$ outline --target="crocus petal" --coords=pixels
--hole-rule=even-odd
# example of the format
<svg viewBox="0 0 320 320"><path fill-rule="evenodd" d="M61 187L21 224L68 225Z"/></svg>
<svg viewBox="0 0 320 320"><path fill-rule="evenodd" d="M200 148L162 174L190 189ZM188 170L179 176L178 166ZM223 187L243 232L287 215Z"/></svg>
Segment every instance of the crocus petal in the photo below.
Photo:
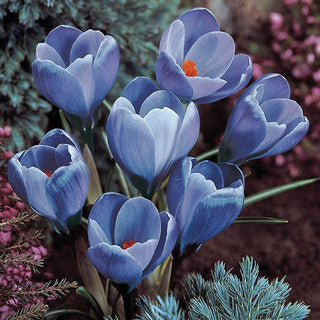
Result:
<svg viewBox="0 0 320 320"><path fill-rule="evenodd" d="M100 227L103 232L108 240L109 243L114 243L114 232L116 219L118 212L123 204L129 199L123 195L117 193L113 193L109 192L102 195L95 203L90 212L88 226L88 237L90 246L94 246L99 243L97 238L95 234L96 224Z"/></svg>
<svg viewBox="0 0 320 320"><path fill-rule="evenodd" d="M68 144L73 145L76 149L81 150L78 143L77 142L70 134L61 129L54 129L50 131L41 139L39 145L46 145L51 146L55 148L56 147L60 144Z"/></svg>
<svg viewBox="0 0 320 320"><path fill-rule="evenodd" d="M122 97L119 97L114 103L112 107L112 113L115 109L120 108L126 109L132 113L133 114L135 114L135 109L131 102L126 98Z"/></svg>
<svg viewBox="0 0 320 320"><path fill-rule="evenodd" d="M144 269L148 266L157 247L158 241L158 239L150 239L142 243L137 242L132 246L126 249L127 252L132 256L133 256L138 263L141 267L143 269Z"/></svg>
<svg viewBox="0 0 320 320"><path fill-rule="evenodd" d="M161 235L158 244L157 248L154 253L152 260L148 266L143 273L143 278L147 276L170 255L170 253L175 245L177 238L178 232L175 220L172 215L168 213L163 211L164 212L160 212L161 226Z"/></svg>
<svg viewBox="0 0 320 320"><path fill-rule="evenodd" d="M227 187L232 185L234 182L239 181L244 185L244 177L242 172L238 166L234 164L230 163L219 163L217 164L216 164L219 168L223 176L224 182L224 186L222 187Z"/></svg>
<svg viewBox="0 0 320 320"><path fill-rule="evenodd" d="M185 232L185 229L193 215L196 207L207 195L214 193L217 189L214 182L210 180L206 180L205 177L198 173L192 173L189 177L184 193L184 197L181 202L180 206L175 214L176 221L179 227L179 236ZM168 211L171 211L170 206Z"/></svg>
<svg viewBox="0 0 320 320"><path fill-rule="evenodd" d="M289 150L302 140L303 138L306 134L309 128L309 122L308 120L305 116L303 119L295 128L279 141L271 148L268 151L261 155L261 157L271 156L274 155L285 152Z"/></svg>
<svg viewBox="0 0 320 320"><path fill-rule="evenodd" d="M88 55L93 55L91 56L95 57L99 48L100 44L105 38L105 37L102 32L101 32L97 30L91 30L91 29L82 33L74 42L70 51L70 64L76 60L78 58L82 58Z"/></svg>
<svg viewBox="0 0 320 320"><path fill-rule="evenodd" d="M74 27L61 25L51 31L46 38L45 41L47 44L55 49L64 61L65 66L68 66L70 63L70 54L71 48L76 39L82 34L82 31Z"/></svg>
<svg viewBox="0 0 320 320"><path fill-rule="evenodd" d="M185 60L190 60L196 63L197 72L199 76L214 78L220 78L227 70L231 64L234 56L235 49L235 45L233 40L231 36L226 33L222 32L209 32L196 40L192 47L190 49L185 57Z"/></svg>
<svg viewBox="0 0 320 320"><path fill-rule="evenodd" d="M193 166L196 162L196 160L190 157L186 157L176 163L173 170L170 175L167 188L167 199L169 210L173 215L177 210L183 196L188 180L190 174Z"/></svg>
<svg viewBox="0 0 320 320"><path fill-rule="evenodd" d="M205 96L210 95L218 90L225 85L226 82L222 79L212 79L208 77L191 77L193 78L188 78L188 80L193 90L193 95L191 99L191 100L195 101Z"/></svg>
<svg viewBox="0 0 320 320"><path fill-rule="evenodd" d="M138 176L145 179L149 183L153 180L155 169L155 138L149 126L143 118L125 109L117 108L111 112L108 118L106 127L110 148L116 161L129 177L132 175Z"/></svg>
<svg viewBox="0 0 320 320"><path fill-rule="evenodd" d="M181 20L176 20L168 26L161 38L159 48L159 52L164 51L168 54L172 56L179 65L183 64L184 58L185 53L184 52L185 28Z"/></svg>
<svg viewBox="0 0 320 320"><path fill-rule="evenodd" d="M65 68L65 65L61 57L54 48L45 43L39 43L36 48L36 59L44 60L48 60L64 68Z"/></svg>
<svg viewBox="0 0 320 320"><path fill-rule="evenodd" d="M156 63L156 78L158 83L161 88L165 89L174 93L178 96L181 97L187 101L191 99L193 95L193 91L191 86L189 83L188 79L184 73L182 69L174 60L171 56L164 52L161 52Z"/></svg>
<svg viewBox="0 0 320 320"><path fill-rule="evenodd" d="M219 26L214 16L208 9L204 8L195 8L188 11L181 15L178 19L182 21L185 27L185 40L184 53L188 52L191 47L196 40L203 35L209 32L215 31L219 31ZM198 22L201 21L201 23Z"/></svg>
<svg viewBox="0 0 320 320"><path fill-rule="evenodd" d="M121 94L121 96L126 98L131 102L134 107L136 113L139 114L140 110L140 108L145 99L154 92L158 90L158 88L154 82L150 79L145 77L137 77L130 81L129 83L124 89Z"/></svg>
<svg viewBox="0 0 320 320"><path fill-rule="evenodd" d="M200 129L200 119L197 107L192 101L188 106L183 120L177 141L176 146L176 152L174 157L176 160L180 159L184 156L189 152L196 142L198 138Z"/></svg>
<svg viewBox="0 0 320 320"><path fill-rule="evenodd" d="M32 65L33 73L36 84L41 92L48 100L68 113L77 115L83 118L87 117L87 111L85 99L80 85L73 75L64 69L49 61L45 61L35 60Z"/></svg>
<svg viewBox="0 0 320 320"><path fill-rule="evenodd" d="M250 80L252 76L253 69L252 62L249 56L242 54L237 54L232 61L232 63L226 72L223 74L222 79L226 81L226 84L218 90L209 96L205 97L195 100L195 103L201 104L214 102L224 98L230 96L239 91L247 85Z"/></svg>
<svg viewBox="0 0 320 320"><path fill-rule="evenodd" d="M161 109L165 107L170 107L171 111L172 109L183 121L183 119L185 115L185 111L183 106L177 96L175 95L171 92L164 90L157 90L149 95L144 101L141 106L139 113L141 117L145 117L148 113L149 112L154 109Z"/></svg>
<svg viewBox="0 0 320 320"><path fill-rule="evenodd" d="M166 107L162 109L154 109L147 114L144 118L153 133L153 137L158 137L157 142L155 145L155 176L157 176L167 168L171 165L175 147L178 136L179 130L181 126L181 121L178 115L173 111Z"/></svg>
<svg viewBox="0 0 320 320"><path fill-rule="evenodd" d="M210 180L214 181L216 188L220 189L224 187L225 185L223 176L221 171L218 165L210 161L206 160L199 163L193 168L191 172L194 173L199 173L204 176L206 180Z"/></svg>
<svg viewBox="0 0 320 320"><path fill-rule="evenodd" d="M8 179L14 191L23 201L27 203L27 192L24 183L20 161L21 158L25 151L22 151L12 156L8 163Z"/></svg>
<svg viewBox="0 0 320 320"><path fill-rule="evenodd" d="M160 221L159 214L156 208L151 201L141 197L137 197L127 200L122 206L119 211L117 216L116 221L114 232L114 243L120 246L126 241L134 240L134 241L142 243L150 239L159 239L161 231L160 226Z"/></svg>
<svg viewBox="0 0 320 320"><path fill-rule="evenodd" d="M138 263L127 251L122 249L118 246L111 246L105 243L94 246L88 249L87 254L91 262L100 273L105 277L110 279L114 282L120 284L128 284L129 288L128 290L129 292L137 285L141 278L143 270Z"/></svg>
<svg viewBox="0 0 320 320"><path fill-rule="evenodd" d="M50 202L50 206L54 208L57 218L63 227L67 228L67 219L80 211L84 204L88 190L89 178L89 173L84 161L75 161L66 167L59 167L53 174L47 183L46 188L48 200Z"/></svg>
<svg viewBox="0 0 320 320"><path fill-rule="evenodd" d="M95 109L101 102L105 97L110 90L116 78L119 66L120 59L120 55L119 48L116 41L113 37L109 36L105 36L105 39L101 43L97 53L94 60L93 67L93 78L94 92L92 104L92 108Z"/></svg>
<svg viewBox="0 0 320 320"><path fill-rule="evenodd" d="M181 240L180 246L180 250L182 253L189 244L200 244L208 240L225 229L232 224L232 223L238 216L243 206L244 199L243 186L236 189L232 188L222 189L218 190L212 194L207 196L204 200L200 202L190 220L188 225L184 230Z"/></svg>

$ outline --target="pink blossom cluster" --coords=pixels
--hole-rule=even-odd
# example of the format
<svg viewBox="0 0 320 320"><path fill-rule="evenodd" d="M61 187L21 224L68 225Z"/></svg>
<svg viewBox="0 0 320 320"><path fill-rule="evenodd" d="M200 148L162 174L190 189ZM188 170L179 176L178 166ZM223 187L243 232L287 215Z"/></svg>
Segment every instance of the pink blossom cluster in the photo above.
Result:
<svg viewBox="0 0 320 320"><path fill-rule="evenodd" d="M275 156L271 159L264 159L265 162L272 161L277 165L286 168L290 176L297 177L302 175L300 161L308 165L308 171L310 176L318 176L320 173L320 167L313 165L320 160L320 116L319 118L320 101L320 2L312 0L283 0L283 10L281 12L272 12L270 15L270 33L271 37L270 52L267 57L252 56L254 69L253 78L260 78L264 73L276 71L284 75L289 80L292 91L292 98L299 102L310 120L310 127L309 132L303 143L295 147L292 152L288 154Z"/></svg>
<svg viewBox="0 0 320 320"><path fill-rule="evenodd" d="M43 282L36 282L33 280L34 272L28 265L19 261L28 259L35 262L44 258L47 254L47 249L42 246L32 235L34 231L32 227L27 229L12 222L23 212L28 211L23 203L17 199L16 195L13 191L6 177L6 162L0 168L0 245L3 249L1 253L8 257L16 262L6 265L0 260L2 267L5 267L5 272L0 272L0 292L4 292L9 287L11 292L17 292L17 298L11 298L6 301L0 300L0 319L6 319L9 314L29 305L39 302L43 302L44 298L36 295L30 296L25 295L25 300L20 298L25 294L18 295L18 292L23 290L26 285L31 287L33 284L35 288L43 286ZM10 129L6 126L0 129L0 157L6 161L11 157L12 153L5 149L5 142L10 136Z"/></svg>

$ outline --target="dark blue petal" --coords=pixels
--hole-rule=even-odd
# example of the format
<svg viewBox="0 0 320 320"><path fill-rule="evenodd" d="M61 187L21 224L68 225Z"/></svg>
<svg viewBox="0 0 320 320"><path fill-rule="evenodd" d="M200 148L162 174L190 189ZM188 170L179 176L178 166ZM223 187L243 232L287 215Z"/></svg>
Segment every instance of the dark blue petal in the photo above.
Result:
<svg viewBox="0 0 320 320"><path fill-rule="evenodd" d="M242 172L238 166L234 164L228 163L218 163L217 165L221 171L222 175L223 175L224 183L223 187L228 187L232 185L235 181L240 181L244 186L244 177Z"/></svg>
<svg viewBox="0 0 320 320"><path fill-rule="evenodd" d="M150 274L155 268L159 265L169 256L175 245L177 238L178 232L175 220L173 216L164 211L160 212L161 226L161 235L159 240L158 245L151 262L150 263L143 273L143 278Z"/></svg>
<svg viewBox="0 0 320 320"><path fill-rule="evenodd" d="M95 246L88 249L87 254L91 262L100 273L105 277L118 284L128 284L130 293L134 288L139 282L141 280L142 272L143 271L137 261L127 251L122 249L118 246L110 246L105 243L103 244L99 244Z"/></svg>
<svg viewBox="0 0 320 320"><path fill-rule="evenodd" d="M242 184L238 189L230 188L226 188L218 190L204 199L197 207L187 227L186 227L182 236L180 247L180 251L183 252L188 245L196 244L200 244L208 240L225 229L232 224L232 223L238 216L243 206L244 198L244 190Z"/></svg>
<svg viewBox="0 0 320 320"><path fill-rule="evenodd" d="M123 195L117 193L109 192L102 195L95 203L90 212L88 220L88 236L90 245L94 246L99 243L96 242L95 227L91 225L92 220L96 222L104 233L110 243L114 245L114 233L116 218L121 206L129 199Z"/></svg>
<svg viewBox="0 0 320 320"><path fill-rule="evenodd" d="M184 73L181 67L175 62L171 56L164 52L161 52L156 63L156 78L159 85L162 89L165 89L174 93L178 96L183 98L184 100L189 101L193 95L193 91L191 86L189 83L188 79Z"/></svg>
<svg viewBox="0 0 320 320"><path fill-rule="evenodd" d="M26 203L28 202L26 189L24 183L20 161L21 158L25 152L26 151L22 151L12 156L8 163L8 179L15 193Z"/></svg>
<svg viewBox="0 0 320 320"><path fill-rule="evenodd" d="M60 144L68 144L72 145L80 151L81 150L77 142L70 134L65 131L61 129L54 129L50 131L41 139L39 145L46 145L54 147L56 147Z"/></svg>
<svg viewBox="0 0 320 320"><path fill-rule="evenodd" d="M130 81L124 89L121 94L121 96L126 98L131 102L134 107L137 114L140 112L140 108L144 100L155 91L159 90L159 89L156 85L151 79L144 77L137 77Z"/></svg>
<svg viewBox="0 0 320 320"><path fill-rule="evenodd" d="M70 54L71 48L74 42L82 33L83 32L78 29L70 26L60 25L51 31L46 38L45 41L47 44L55 49L61 57L63 59L65 66L68 66L70 62Z"/></svg>
<svg viewBox="0 0 320 320"><path fill-rule="evenodd" d="M210 161L206 160L199 163L192 169L192 173L199 173L204 176L206 180L212 180L214 183L217 189L221 189L225 186L224 181L223 175L219 166L219 165L216 164Z"/></svg>

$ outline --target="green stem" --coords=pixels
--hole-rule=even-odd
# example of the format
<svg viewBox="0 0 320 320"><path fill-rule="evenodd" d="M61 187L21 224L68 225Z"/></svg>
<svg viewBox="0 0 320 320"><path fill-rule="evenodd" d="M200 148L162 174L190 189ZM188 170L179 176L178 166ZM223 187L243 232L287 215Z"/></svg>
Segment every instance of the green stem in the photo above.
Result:
<svg viewBox="0 0 320 320"><path fill-rule="evenodd" d="M213 156L217 155L219 151L219 147L217 147L213 149L198 156L197 159L199 162L206 159L211 158Z"/></svg>
<svg viewBox="0 0 320 320"><path fill-rule="evenodd" d="M125 290L119 290L120 293L123 299L125 312L126 318L126 320L132 320L133 311L132 309L132 305L131 294L129 293Z"/></svg>
<svg viewBox="0 0 320 320"><path fill-rule="evenodd" d="M89 128L91 129L82 130L80 131L84 144L87 144L91 152L91 153L93 157L95 153L94 146L94 128Z"/></svg>

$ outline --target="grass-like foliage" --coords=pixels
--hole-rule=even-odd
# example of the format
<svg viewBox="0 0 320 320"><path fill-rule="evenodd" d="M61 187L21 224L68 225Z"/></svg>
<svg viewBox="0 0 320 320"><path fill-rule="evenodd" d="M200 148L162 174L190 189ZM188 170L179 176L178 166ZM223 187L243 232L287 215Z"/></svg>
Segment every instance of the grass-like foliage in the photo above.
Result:
<svg viewBox="0 0 320 320"><path fill-rule="evenodd" d="M141 314L136 318L140 320L180 320L186 319L195 320L260 320L264 319L273 320L296 320L305 319L310 312L308 307L303 303L285 303L290 291L289 285L282 279L276 279L270 282L267 278L259 277L259 268L257 263L251 258L245 257L240 263L241 278L233 274L229 271L226 271L224 263L220 262L216 264L210 280L206 280L200 275L191 274L185 277L184 282L184 294L182 298L177 295L168 294L163 300L159 298L155 303L144 297L139 300L138 304L141 310Z"/></svg>

